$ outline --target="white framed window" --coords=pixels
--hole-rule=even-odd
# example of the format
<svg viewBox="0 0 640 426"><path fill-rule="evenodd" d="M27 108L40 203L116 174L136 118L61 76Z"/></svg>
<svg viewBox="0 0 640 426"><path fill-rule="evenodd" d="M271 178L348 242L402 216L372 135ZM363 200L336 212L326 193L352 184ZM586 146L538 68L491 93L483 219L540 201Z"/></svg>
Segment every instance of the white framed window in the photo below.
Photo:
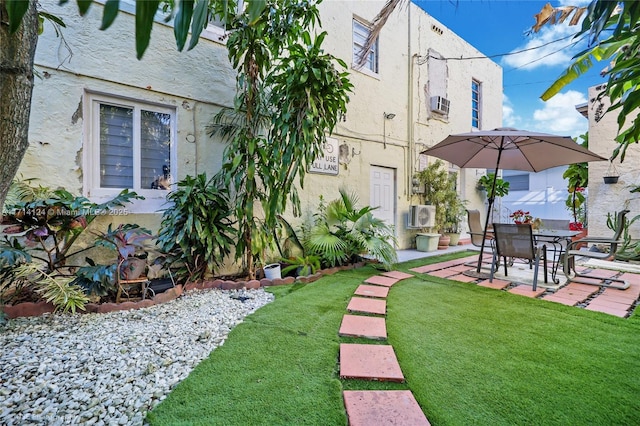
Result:
<svg viewBox="0 0 640 426"><path fill-rule="evenodd" d="M473 78L472 80L471 87L472 97L471 102L472 100L472 127L480 130L481 116L481 83Z"/></svg>
<svg viewBox="0 0 640 426"><path fill-rule="evenodd" d="M379 60L378 37L369 50L366 55L364 64L360 67L356 65L363 49L366 41L370 33L370 28L366 25L356 19L353 19L353 68L363 71L369 71L377 75L379 71L378 66Z"/></svg>
<svg viewBox="0 0 640 426"><path fill-rule="evenodd" d="M85 120L86 127L83 154L84 193L94 202L103 202L112 198L124 189L129 189L145 197L145 200L138 200L132 208L133 212L155 212L161 207L172 184L172 176L175 176L176 152L175 136L176 130L176 113L175 108L123 98L99 94L87 93L85 104L89 110Z"/></svg>
<svg viewBox="0 0 640 426"><path fill-rule="evenodd" d="M529 191L530 185L529 179L530 175L528 172L508 170L503 170L502 177L503 180L509 182L509 191Z"/></svg>

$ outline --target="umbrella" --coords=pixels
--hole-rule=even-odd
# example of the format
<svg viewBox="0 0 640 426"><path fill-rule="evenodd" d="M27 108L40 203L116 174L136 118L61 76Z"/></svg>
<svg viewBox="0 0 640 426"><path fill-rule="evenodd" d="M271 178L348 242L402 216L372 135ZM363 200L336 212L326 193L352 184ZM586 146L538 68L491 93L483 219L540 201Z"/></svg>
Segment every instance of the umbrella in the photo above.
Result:
<svg viewBox="0 0 640 426"><path fill-rule="evenodd" d="M559 166L592 161L606 161L607 159L594 153L579 145L570 136L563 136L519 130L511 128L498 128L493 130L450 135L441 142L421 153L448 161L462 168L480 168L518 170L536 172ZM488 197L488 211L485 223L483 239L477 269L479 274L484 250L486 234L489 223L489 214L493 205L494 197ZM491 194L495 189L495 174Z"/></svg>

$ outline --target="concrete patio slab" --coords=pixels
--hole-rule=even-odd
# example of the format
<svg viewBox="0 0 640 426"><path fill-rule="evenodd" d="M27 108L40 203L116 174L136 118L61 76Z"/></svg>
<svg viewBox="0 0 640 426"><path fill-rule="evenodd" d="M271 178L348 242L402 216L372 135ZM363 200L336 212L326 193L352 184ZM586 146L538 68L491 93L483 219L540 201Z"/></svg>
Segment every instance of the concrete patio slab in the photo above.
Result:
<svg viewBox="0 0 640 426"><path fill-rule="evenodd" d="M391 287L392 286L399 281L399 279L378 275L369 278L364 281L365 283L370 284L383 286L387 287Z"/></svg>
<svg viewBox="0 0 640 426"><path fill-rule="evenodd" d="M400 280L406 279L414 277L414 275L400 271L386 271L381 273L381 275Z"/></svg>
<svg viewBox="0 0 640 426"><path fill-rule="evenodd" d="M381 317L375 317L345 314L343 318L339 331L339 335L345 337L359 337L373 339L383 340L387 338L386 325L385 318Z"/></svg>
<svg viewBox="0 0 640 426"><path fill-rule="evenodd" d="M358 379L382 381L404 382L404 377L394 352L392 346L388 345L364 344L340 344L340 378L347 379Z"/></svg>
<svg viewBox="0 0 640 426"><path fill-rule="evenodd" d="M357 297L353 297L348 304L347 309L350 312L354 312L374 314L385 315L386 313L386 300L369 298Z"/></svg>
<svg viewBox="0 0 640 426"><path fill-rule="evenodd" d="M348 420L350 426L375 426L398 425L427 426L430 424L411 392L407 390L396 390L394 391L344 391L343 394Z"/></svg>
<svg viewBox="0 0 640 426"><path fill-rule="evenodd" d="M360 285L354 292L355 295L382 298L386 298L389 292L389 288L380 286L372 285Z"/></svg>

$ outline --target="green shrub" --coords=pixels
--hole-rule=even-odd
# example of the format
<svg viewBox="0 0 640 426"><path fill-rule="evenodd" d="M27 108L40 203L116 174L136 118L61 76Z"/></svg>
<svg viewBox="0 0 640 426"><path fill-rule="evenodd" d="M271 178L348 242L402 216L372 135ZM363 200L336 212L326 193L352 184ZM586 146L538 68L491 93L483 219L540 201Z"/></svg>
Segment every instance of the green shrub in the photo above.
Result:
<svg viewBox="0 0 640 426"><path fill-rule="evenodd" d="M163 252L168 253L167 262L173 267L177 267L177 274L180 279L195 280L213 272L231 252L234 232L228 195L226 188L216 185L213 180L208 180L205 173L194 177L188 176L178 183L178 188L167 196L167 201L173 204L164 210L161 226L158 236L157 244Z"/></svg>

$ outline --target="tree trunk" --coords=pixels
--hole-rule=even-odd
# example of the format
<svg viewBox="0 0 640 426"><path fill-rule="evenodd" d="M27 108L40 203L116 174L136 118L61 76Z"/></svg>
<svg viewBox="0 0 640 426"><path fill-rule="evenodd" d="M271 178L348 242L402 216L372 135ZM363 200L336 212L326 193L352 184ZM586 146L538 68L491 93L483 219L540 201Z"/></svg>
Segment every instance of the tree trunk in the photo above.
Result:
<svg viewBox="0 0 640 426"><path fill-rule="evenodd" d="M10 185L17 172L23 157L29 145L28 138L29 120L34 79L33 69L34 59L38 37L38 14L35 0L29 0L28 9L23 18L22 23L15 33L10 34L5 0L0 0L0 211L3 206Z"/></svg>

